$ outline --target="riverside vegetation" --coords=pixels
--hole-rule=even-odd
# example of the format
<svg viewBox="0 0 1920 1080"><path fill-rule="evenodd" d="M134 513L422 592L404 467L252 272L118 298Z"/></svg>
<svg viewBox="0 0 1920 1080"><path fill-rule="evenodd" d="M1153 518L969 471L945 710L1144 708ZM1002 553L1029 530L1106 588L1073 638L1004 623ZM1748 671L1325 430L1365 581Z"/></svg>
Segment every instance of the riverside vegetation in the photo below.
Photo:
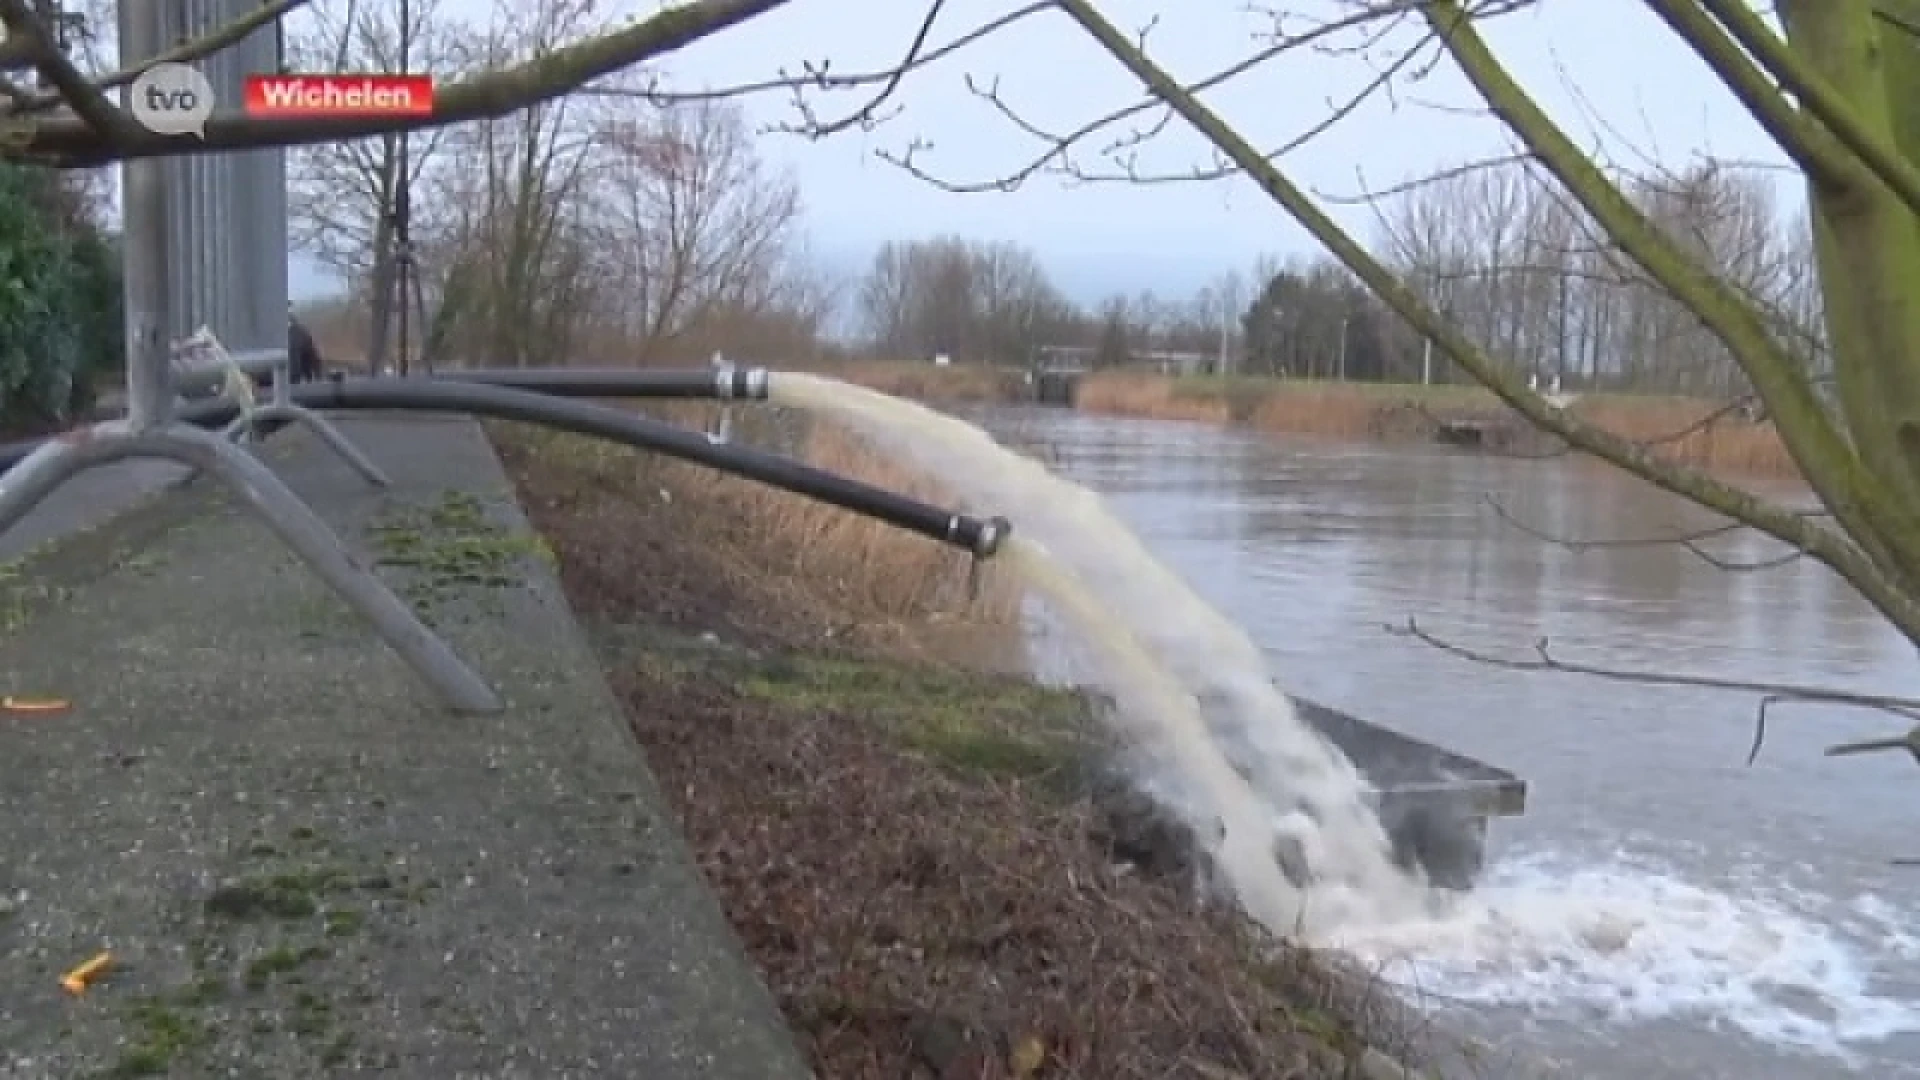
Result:
<svg viewBox="0 0 1920 1080"><path fill-rule="evenodd" d="M1075 407L1090 413L1234 426L1272 434L1389 442L1429 441L1433 418L1461 419L1513 431L1525 454L1555 454L1562 444L1537 432L1484 388L1469 385L1348 382L1260 377L1176 376L1132 370L1089 373L1080 384ZM1770 422L1752 420L1726 401L1665 395L1604 393L1579 396L1569 408L1577 415L1623 437L1645 444L1662 458L1716 472L1794 479L1798 472ZM929 364L865 361L820 366L821 372L889 393L936 404L1006 403L1032 400L1019 371L979 366L935 367Z"/></svg>
<svg viewBox="0 0 1920 1080"><path fill-rule="evenodd" d="M836 1078L1189 1077L1194 1079L1380 1075L1388 1056L1407 1058L1408 1018L1373 986L1315 955L1274 942L1204 890L1190 835L1158 814L1111 769L1094 701L1008 673L1021 665L1017 594L989 569L971 595L965 557L929 541L771 489L568 437L501 427L495 436L530 516L557 556L569 597L595 641L650 764L673 797L698 860L819 1075ZM758 409L740 416L736 434L876 483L938 499L924 478L903 474L833 428ZM677 407L675 419L698 422L699 407Z"/></svg>

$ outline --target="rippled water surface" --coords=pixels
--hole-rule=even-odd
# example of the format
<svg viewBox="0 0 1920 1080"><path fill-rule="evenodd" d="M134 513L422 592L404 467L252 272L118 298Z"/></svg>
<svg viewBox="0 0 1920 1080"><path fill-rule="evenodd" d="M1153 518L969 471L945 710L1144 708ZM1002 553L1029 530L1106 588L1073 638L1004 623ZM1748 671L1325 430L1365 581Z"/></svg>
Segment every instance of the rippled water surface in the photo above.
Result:
<svg viewBox="0 0 1920 1080"><path fill-rule="evenodd" d="M1599 466L1574 460L1520 461L1434 450L1347 446L1033 408L972 414L1007 442L1035 448L1065 474L1103 493L1154 552L1254 635L1288 689L1516 771L1532 785L1527 816L1498 823L1483 909L1451 927L1396 934L1390 927L1353 945L1395 979L1428 993L1472 1028L1565 1063L1564 1075L1671 1077L1920 1076L1920 870L1891 867L1891 858L1920 856L1920 768L1904 756L1826 760L1825 744L1898 731L1888 717L1813 706L1777 710L1758 763L1746 766L1758 702L1755 697L1496 670L1385 632L1413 617L1432 632L1482 650L1523 656L1543 637L1565 660L1920 694L1920 668L1910 647L1825 569L1799 562L1766 572L1728 573L1673 545L1570 548L1541 542L1501 516L1556 537L1618 540L1668 535L1714 524L1706 515ZM1718 558L1750 562L1779 554L1777 544L1738 534L1707 544Z"/></svg>

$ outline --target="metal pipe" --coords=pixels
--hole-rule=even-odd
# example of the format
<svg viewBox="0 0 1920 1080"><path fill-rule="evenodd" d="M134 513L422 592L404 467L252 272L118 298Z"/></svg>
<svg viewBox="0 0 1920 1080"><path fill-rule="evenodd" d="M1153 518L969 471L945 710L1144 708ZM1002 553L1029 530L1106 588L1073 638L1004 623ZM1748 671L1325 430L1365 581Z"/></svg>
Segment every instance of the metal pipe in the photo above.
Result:
<svg viewBox="0 0 1920 1080"><path fill-rule="evenodd" d="M725 400L766 400L769 392L768 372L761 368L683 369L639 370L611 368L607 369L520 369L444 371L430 376L415 376L414 380L490 385L563 397ZM233 362L257 381L271 376L288 351L281 349L257 349L230 353ZM176 391L191 398L219 390L225 370L201 369L175 374Z"/></svg>
<svg viewBox="0 0 1920 1080"><path fill-rule="evenodd" d="M190 399L217 392L222 388L226 374L225 368L198 367L183 371L174 371L172 378L173 388L177 394ZM273 348L230 352L229 357L242 372L257 382L274 376L278 367L288 358L289 352L283 348Z"/></svg>
<svg viewBox="0 0 1920 1080"><path fill-rule="evenodd" d="M451 412L493 417L574 432L672 456L800 494L969 551L980 559L997 553L1013 527L1003 516L984 519L947 510L784 457L710 438L611 407L479 382L459 382L436 378L337 378L294 386L293 402L310 409ZM208 427L228 424L239 410L225 399L195 404L179 411L179 420ZM38 440L0 448L0 470L7 469L42 442ZM713 383L713 372L702 372Z"/></svg>
<svg viewBox="0 0 1920 1080"><path fill-rule="evenodd" d="M129 160L122 164L122 236L126 333L126 359L129 426L137 432L163 427L168 423L174 393L168 349L170 239L168 225L173 163L156 158L143 161ZM123 67L145 62L161 50L158 5L142 7L124 2L118 6L120 57Z"/></svg>
<svg viewBox="0 0 1920 1080"><path fill-rule="evenodd" d="M429 377L433 380L493 385L563 397L710 400L765 400L768 395L768 372L764 369L666 369L642 370L616 369L474 370L448 371ZM220 391L225 370L205 367L175 374L175 391L192 400ZM218 427L230 421L235 412L224 400L188 402L177 410L179 420L205 428ZM271 377L287 352L276 348L231 353L231 359L257 382ZM42 442L37 438L0 443L0 473L13 466ZM279 425L267 419L260 428L264 435L277 431Z"/></svg>

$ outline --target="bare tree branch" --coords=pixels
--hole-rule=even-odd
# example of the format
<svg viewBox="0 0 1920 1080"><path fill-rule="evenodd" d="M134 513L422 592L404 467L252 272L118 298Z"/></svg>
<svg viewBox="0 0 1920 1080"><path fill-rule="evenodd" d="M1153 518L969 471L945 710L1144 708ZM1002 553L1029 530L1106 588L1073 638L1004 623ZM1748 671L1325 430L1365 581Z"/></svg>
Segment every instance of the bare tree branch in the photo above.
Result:
<svg viewBox="0 0 1920 1080"><path fill-rule="evenodd" d="M36 67L93 134L105 140L119 140L138 130L127 115L106 98L103 92L84 77L61 50L52 31L29 7L26 0L0 0L0 21L5 24L9 39L23 40Z"/></svg>
<svg viewBox="0 0 1920 1080"><path fill-rule="evenodd" d="M166 51L143 63L119 69L93 80L92 85L101 91L112 90L131 83L147 70L162 63L190 64L234 46L251 34L309 4L313 0L273 0L263 3L255 10L198 38ZM36 95L26 95L19 104L17 112L36 112L56 108L67 101L66 92L57 90Z"/></svg>
<svg viewBox="0 0 1920 1080"><path fill-rule="evenodd" d="M1720 6L1711 0L1646 0L1648 6L1723 78L1727 86L1770 135L1809 176L1828 183L1843 181L1854 165L1824 128L1812 122L1779 94L1761 70L1702 8L1710 9ZM1751 14L1743 0L1735 0L1742 11Z"/></svg>
<svg viewBox="0 0 1920 1080"><path fill-rule="evenodd" d="M1441 185L1473 173L1526 165L1538 160L1529 152L1523 150L1498 156L1478 159L1449 167L1379 189L1368 188L1362 175L1360 192L1350 194L1334 193L1321 188L1312 189L1316 197L1332 205L1360 205L1415 193L1425 188Z"/></svg>
<svg viewBox="0 0 1920 1080"><path fill-rule="evenodd" d="M1912 718L1920 716L1920 699L1852 691L1817 685L1717 677L1697 674L1623 669L1562 660L1551 652L1547 638L1537 640L1531 657L1507 657L1482 652L1430 633L1410 617L1403 626L1385 625L1386 632L1394 636L1409 637L1449 655L1481 665L1519 672L1571 674L1630 684L1752 693L1762 695L1756 720L1755 738L1746 761L1751 765L1757 758L1764 740L1769 709L1788 704L1821 704L1881 711ZM1920 728L1902 738L1837 745L1826 752L1830 757L1895 748L1910 750L1920 761Z"/></svg>
<svg viewBox="0 0 1920 1080"><path fill-rule="evenodd" d="M1843 690L1815 685L1761 680L1747 680L1687 673L1661 672L1613 668L1560 659L1551 652L1548 638L1537 640L1531 658L1505 657L1481 652L1428 632L1411 618L1402 626L1386 625L1387 632L1396 636L1409 637L1454 656L1480 664L1514 671L1574 674L1623 683L1745 692L1775 696L1787 700L1852 705L1865 708L1920 710L1920 699Z"/></svg>
<svg viewBox="0 0 1920 1080"><path fill-rule="evenodd" d="M429 116L314 117L252 116L232 108L216 111L207 121L204 138L162 135L136 127L117 137L103 136L84 120L58 115L0 114L0 142L6 156L65 167L90 167L125 159L275 146L294 146L414 130L501 116L560 97L606 75L671 52L783 6L788 0L690 0L628 26L537 56L505 70L483 72L436 89L434 112Z"/></svg>
<svg viewBox="0 0 1920 1080"><path fill-rule="evenodd" d="M896 83L905 75L932 65L1031 16L1052 10L1055 0L1037 0L985 22L933 49L910 48L907 60L899 65L851 74L832 72L828 63L805 63L800 74L785 73L766 79L699 90L671 90L663 88L657 76L641 86L586 85L579 89L581 96L638 99L661 105L701 102L779 92L793 94L798 102L808 91L835 92ZM915 40L918 45L931 25L932 11ZM813 134L811 127L789 127L785 129L800 134ZM869 112L879 104L870 102Z"/></svg>
<svg viewBox="0 0 1920 1080"><path fill-rule="evenodd" d="M1437 39L1428 31L1343 100L1328 100L1326 114L1307 128L1263 154L1269 162L1280 160L1342 123L1378 94L1392 94L1395 80L1407 75L1416 79L1426 74L1443 53L1435 50L1431 59L1415 64ZM1062 162L1062 171L1079 183L1123 183L1143 185L1215 181L1244 171L1214 148L1215 163L1209 168L1196 167L1179 173L1142 173L1132 154L1162 130L1175 114L1170 107L1152 131L1120 140L1105 149L1102 155L1117 163L1119 172L1097 173ZM1360 52L1396 27L1400 16L1411 11L1406 3L1391 3L1373 6L1352 19L1324 23L1312 33L1291 40L1275 35L1290 48L1317 42L1318 38L1377 19L1388 24L1375 30L1372 39L1351 48ZM994 104L1005 115L1013 117L1012 110L999 101Z"/></svg>
<svg viewBox="0 0 1920 1080"><path fill-rule="evenodd" d="M1895 191L1913 213L1920 214L1920 170L1898 150L1871 134L1859 120L1854 110L1846 106L1835 89L1790 52L1785 44L1743 0L1697 0L1741 46L1799 102L1804 109L1859 158L1879 181Z"/></svg>
<svg viewBox="0 0 1920 1080"><path fill-rule="evenodd" d="M1825 752L1825 756L1833 757L1900 750L1908 753L1920 763L1920 726L1916 726L1903 735L1895 737L1838 744L1830 747ZM1898 710L1912 716L1911 710Z"/></svg>
<svg viewBox="0 0 1920 1080"><path fill-rule="evenodd" d="M1904 468L1869 471L1801 374L1794 357L1773 340L1767 321L1739 290L1711 272L1645 214L1626 200L1507 73L1455 0L1432 0L1425 10L1465 74L1514 131L1632 258L1708 327L1737 360L1768 407L1782 441L1796 461L1841 466L1802 470L1853 542L1833 545L1838 562L1823 560L1847 577L1892 620L1920 633L1920 608L1906 588L1920 562L1920 524L1910 503L1893 495L1912 479Z"/></svg>
<svg viewBox="0 0 1920 1080"><path fill-rule="evenodd" d="M927 39L945 6L946 0L932 0L904 57L892 70L877 94L836 121L821 121L815 116L802 95L795 95L794 103L805 119L801 126L784 128L818 138L837 133L856 126L867 128L878 122L877 110L894 95L906 74L921 63Z"/></svg>
<svg viewBox="0 0 1920 1080"><path fill-rule="evenodd" d="M1827 748L1824 755L1829 757L1906 748L1920 759L1920 750L1915 750L1913 740L1920 735L1920 727L1903 737L1842 744ZM1760 702L1754 736L1746 762L1749 767L1756 762L1766 737L1766 726L1771 708L1787 705L1804 704L1808 702L1778 695L1769 695ZM1822 702L1840 707L1859 707L1920 720L1920 714L1911 709L1874 703Z"/></svg>
<svg viewBox="0 0 1920 1080"><path fill-rule="evenodd" d="M1083 142L1121 122L1163 106L1159 97L1150 96L1081 124L1070 131L1055 133L1033 124L990 92L986 102L1028 135L1045 144L1044 150L1018 167L986 180L952 180L922 166L917 158L931 146L923 140L916 140L901 151L878 151L881 159L940 189L956 193L1011 192L1038 174L1062 172L1071 177L1071 153ZM1282 55L1312 45L1337 34L1417 7L1417 0L1392 0L1348 17L1330 21L1296 35L1277 35L1273 42L1238 61L1184 87L1191 94L1204 93L1225 84ZM1107 151L1118 151L1156 133L1167 121L1163 119L1142 135L1124 136ZM1056 2L1049 2L1047 8L1061 6ZM976 83L969 88L981 92Z"/></svg>
<svg viewBox="0 0 1920 1080"><path fill-rule="evenodd" d="M1668 536L1621 539L1597 539L1559 536L1521 521L1490 493L1484 493L1483 500L1500 520L1517 531L1534 539L1573 552L1620 548L1679 547L1717 569L1736 572L1762 571L1780 568L1798 560L1806 553L1796 549L1775 557L1751 561L1732 560L1708 550L1702 546L1703 541L1719 538L1750 529L1746 524L1735 522Z"/></svg>

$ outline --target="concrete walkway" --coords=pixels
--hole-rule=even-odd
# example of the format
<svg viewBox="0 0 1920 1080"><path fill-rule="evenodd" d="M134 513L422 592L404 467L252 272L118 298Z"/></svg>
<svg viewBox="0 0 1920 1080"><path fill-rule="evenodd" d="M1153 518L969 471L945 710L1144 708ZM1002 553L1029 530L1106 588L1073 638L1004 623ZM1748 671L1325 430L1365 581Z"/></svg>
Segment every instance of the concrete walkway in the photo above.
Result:
<svg viewBox="0 0 1920 1080"><path fill-rule="evenodd" d="M19 558L44 544L70 534L100 526L121 513L150 498L186 475L186 469L166 461L121 461L85 472L61 487L24 520L0 536L0 562Z"/></svg>
<svg viewBox="0 0 1920 1080"><path fill-rule="evenodd" d="M775 1080L806 1075L777 1012L706 889L485 439L467 420L412 417L343 420L342 428L396 479L394 491L373 493L297 429L279 436L268 459L360 551L395 564L385 571L511 703L502 717L452 718L428 701L407 670L212 482L178 492L60 545L0 580L0 693L70 699L68 713L0 718L0 1077L171 1076L643 1077ZM61 973L105 950L114 958L103 980L78 997L60 989Z"/></svg>

